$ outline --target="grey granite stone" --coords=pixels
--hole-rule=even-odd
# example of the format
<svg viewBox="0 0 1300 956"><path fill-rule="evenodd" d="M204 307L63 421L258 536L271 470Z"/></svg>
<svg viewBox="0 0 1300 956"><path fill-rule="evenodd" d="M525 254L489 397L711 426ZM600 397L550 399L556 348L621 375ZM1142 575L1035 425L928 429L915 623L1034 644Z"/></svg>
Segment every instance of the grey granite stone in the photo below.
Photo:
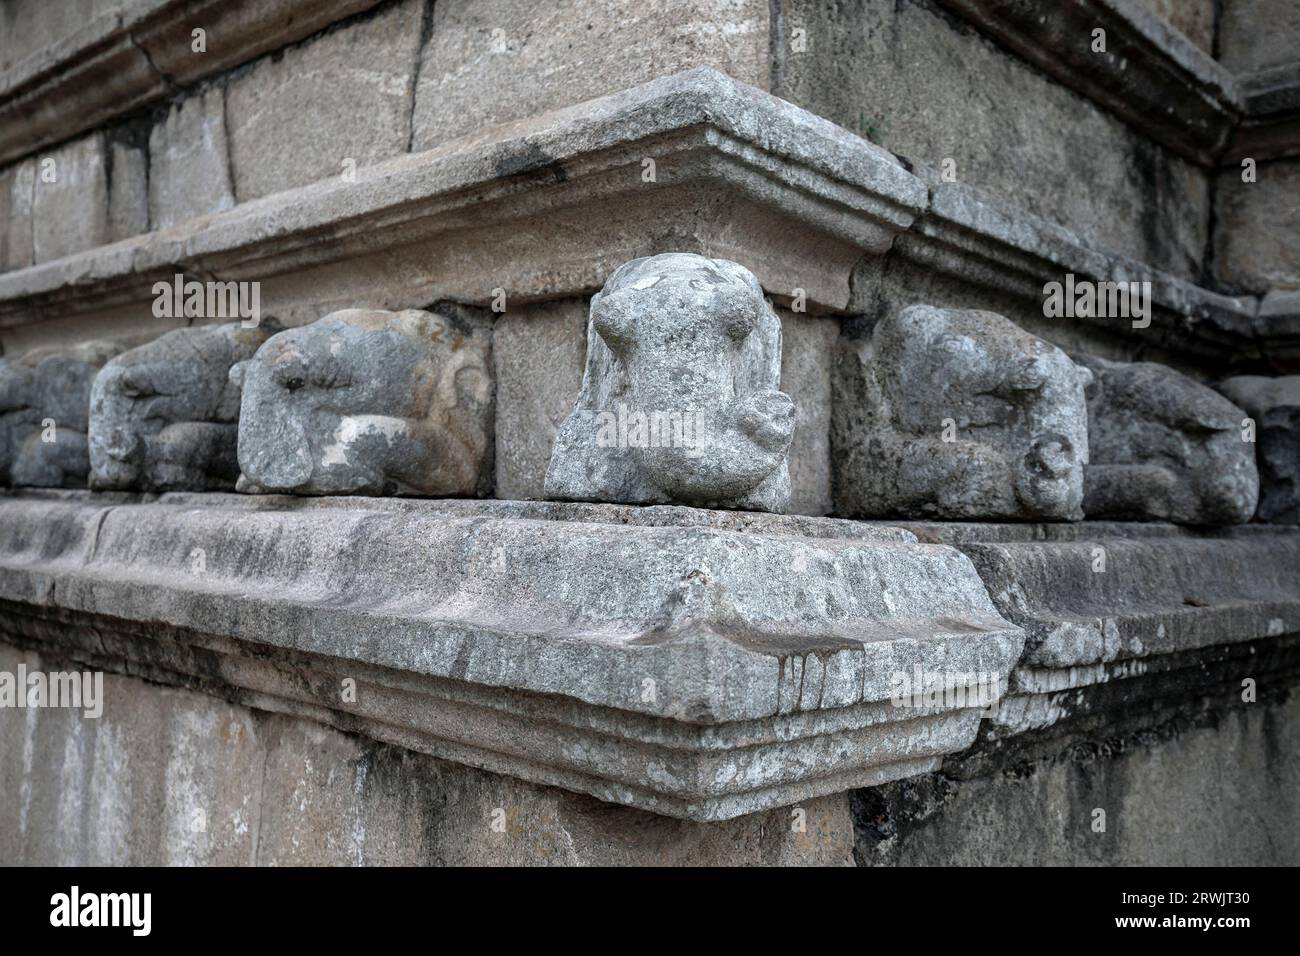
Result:
<svg viewBox="0 0 1300 956"><path fill-rule="evenodd" d="M1220 56L1225 67L1239 74L1246 75L1273 67L1293 63L1297 60L1297 45L1300 41L1300 10L1292 0L1226 0L1222 5L1222 17L1219 27Z"/></svg>
<svg viewBox="0 0 1300 956"><path fill-rule="evenodd" d="M172 493L151 501L120 494L60 491L0 494L0 639L30 642L159 683L192 685L263 710L313 719L356 734L488 770L682 818L719 820L934 769L944 756L968 745L1020 652L1024 636L997 614L969 561L952 547L920 544L907 532L827 519L681 508L495 501L285 497ZM897 696L899 677L917 672L963 691L919 704Z"/></svg>
<svg viewBox="0 0 1300 956"><path fill-rule="evenodd" d="M1239 376L1220 383L1219 391L1250 414L1256 421L1256 458L1260 481L1260 496L1256 515L1261 521L1300 525L1300 376L1277 377Z"/></svg>
<svg viewBox="0 0 1300 956"><path fill-rule="evenodd" d="M93 341L66 348L34 350L18 358L0 358L0 484L53 488L84 486L89 466L87 435L89 402L93 379L105 362L123 349L119 343Z"/></svg>
<svg viewBox="0 0 1300 956"><path fill-rule="evenodd" d="M1261 525L1220 530L1192 529L1158 523L1088 521L1067 525L904 525L921 540L954 545L970 557L1000 612L1026 630L1026 648L1012 675L1010 691L981 733L1002 738L1091 718L1111 727L1121 722L1126 711L1151 711L1197 699L1213 686L1238 700L1243 676L1254 676L1261 687L1271 683L1271 668L1281 667L1276 680L1290 682L1285 648L1295 648L1300 630L1300 535L1293 530Z"/></svg>
<svg viewBox="0 0 1300 956"><path fill-rule="evenodd" d="M670 253L632 261L617 269L591 304L586 364L581 396L557 435L545 482L546 496L555 499L606 501L637 504L665 503L784 512L791 494L787 456L794 429L794 402L779 390L781 362L781 325L753 274L737 263L687 254Z"/></svg>
<svg viewBox="0 0 1300 956"><path fill-rule="evenodd" d="M1083 468L1089 457L1084 389L1091 375L1073 364L1064 352L993 313L913 305L879 321L869 341L844 344L836 370L833 432L837 513L853 516L940 517L965 520L1082 518Z"/></svg>
<svg viewBox="0 0 1300 956"><path fill-rule="evenodd" d="M262 54L317 33L334 22L377 4L378 0L260 0L256 3L225 3L209 0L38 0L9 0L0 7L0 161L10 161L103 125L139 107L194 85L199 79L228 71ZM50 30L33 11L54 15L69 27ZM201 27L206 33L207 49L195 51L193 31ZM4 41L14 37L15 50L6 50Z"/></svg>
<svg viewBox="0 0 1300 956"><path fill-rule="evenodd" d="M554 0L541 4L526 0L442 0L434 4L428 42L423 51L413 117L415 149L426 149L485 126L528 117L686 69L705 65L745 83L766 88L769 71L769 3L765 0L605 0Z"/></svg>
<svg viewBox="0 0 1300 956"><path fill-rule="evenodd" d="M795 403L795 425L788 458L791 483L790 513L825 516L832 513L830 432L831 410L831 371L838 346L840 323L833 318L794 313L786 309L776 309L782 325L782 353L781 386Z"/></svg>
<svg viewBox="0 0 1300 956"><path fill-rule="evenodd" d="M1198 276L1205 248L1210 194L1205 170L1150 138L1158 132L1167 141L1224 137L1232 126L1215 85L1175 81L1160 44L1133 37L1143 47L1140 55L1100 57L1059 27L1063 13L1086 19L1079 5L969 0L960 7L990 7L998 19L1034 33L1049 32L1064 41L1058 47L1032 34L1019 52L1036 60L1029 63L939 5L958 6L949 0L889 3L878 0L781 0L787 31L797 26L806 31L807 50L785 52L771 90L906 158L917 175L936 186L948 172L948 183L982 188L1017 208L1070 228L1083 238L1187 279ZM1109 101L1099 105L1056 78L1061 75L1086 82ZM1139 115L1135 128L1114 114L1117 106ZM1215 73L1215 62L1202 55L1194 58ZM1170 102L1176 103L1177 121L1169 117ZM1190 137L1193 124L1203 135Z"/></svg>
<svg viewBox="0 0 1300 956"><path fill-rule="evenodd" d="M109 241L109 203L104 134L96 132L36 158L35 186L32 208L34 261L39 264L98 247Z"/></svg>
<svg viewBox="0 0 1300 956"><path fill-rule="evenodd" d="M264 343L253 358L231 367L231 380L242 387L238 445L240 491L312 494L379 494L472 495L484 491L490 478L493 408L490 331L462 325L459 319L418 310L395 312L356 309L335 312L307 326L279 332Z"/></svg>
<svg viewBox="0 0 1300 956"><path fill-rule="evenodd" d="M224 87L216 86L173 105L164 119L154 126L149 137L149 208L152 227L164 230L193 217L219 212L234 205L232 174L229 165L230 152L225 128Z"/></svg>
<svg viewBox="0 0 1300 956"><path fill-rule="evenodd" d="M11 166L0 172L0 255L0 272L25 268L33 264L33 205L35 182L35 162L29 159Z"/></svg>
<svg viewBox="0 0 1300 956"><path fill-rule="evenodd" d="M1243 182L1241 165L1223 170L1218 176L1216 194L1217 225L1214 236L1214 268L1217 278L1231 286L1263 294L1274 288L1300 290L1300 157L1257 164L1255 181Z"/></svg>
<svg viewBox="0 0 1300 956"><path fill-rule="evenodd" d="M1204 165L1214 164L1239 114L1240 97L1231 72L1214 59L1213 51L1200 47L1165 17L1159 16L1150 0L1089 0L1052 4L998 0L939 0L1009 50L1128 123L1144 135ZM1199 6L1202 22L1214 19L1204 0L1178 0L1180 23L1192 21ZM1092 30L1104 30L1105 49L1093 49Z"/></svg>
<svg viewBox="0 0 1300 956"><path fill-rule="evenodd" d="M556 434L572 409L583 379L588 301L575 298L513 307L497 317L493 331L493 355L497 385L495 439L495 496L504 499L543 499L545 476Z"/></svg>
<svg viewBox="0 0 1300 956"><path fill-rule="evenodd" d="M111 359L95 378L90 399L89 428L90 486L97 489L144 490L233 490L239 471L236 453L240 392L228 375L233 364L252 358L257 349L276 329L269 324L247 329L236 324L178 329Z"/></svg>
<svg viewBox="0 0 1300 956"><path fill-rule="evenodd" d="M397 0L369 18L350 23L260 60L230 81L225 94L234 194L239 203L326 177L331 179L405 152L409 141L415 67L425 0Z"/></svg>
<svg viewBox="0 0 1300 956"><path fill-rule="evenodd" d="M1253 444L1244 439L1245 413L1213 390L1168 367L1150 362L1118 363L1083 354L1076 359L1094 371L1094 379L1088 390L1088 427L1090 462L1086 470L1084 510L1090 517L1172 521L1196 525L1223 525L1247 522L1255 512L1259 491Z"/></svg>
<svg viewBox="0 0 1300 956"><path fill-rule="evenodd" d="M149 306L151 284L178 272L260 281L263 309L293 326L360 303L377 308L418 308L443 299L489 308L503 291L510 309L529 301L590 295L618 265L673 248L745 264L776 298L804 289L810 310L842 309L849 300L851 269L867 253L882 253L925 206L927 189L888 153L804 110L707 69L697 69L485 132L424 153L359 167L354 182L334 177L212 215L0 278L0 343L7 344L16 326L32 344L49 329L45 316ZM656 159L656 181L644 181L646 159Z"/></svg>

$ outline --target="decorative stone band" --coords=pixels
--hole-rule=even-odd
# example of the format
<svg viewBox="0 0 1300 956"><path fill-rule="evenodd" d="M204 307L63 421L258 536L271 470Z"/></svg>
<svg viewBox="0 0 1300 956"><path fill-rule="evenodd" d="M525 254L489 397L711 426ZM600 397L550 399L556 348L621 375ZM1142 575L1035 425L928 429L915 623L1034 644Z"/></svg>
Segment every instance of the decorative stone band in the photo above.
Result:
<svg viewBox="0 0 1300 956"><path fill-rule="evenodd" d="M1011 296L1036 313L1043 309L1045 285L1073 274L1093 282L1150 283L1151 311L1148 324L1102 315L1082 316L1075 320L1127 336L1135 336L1170 353L1223 362L1227 358L1282 363L1300 356L1300 338L1294 329L1260 314L1260 302L1252 297L1231 297L1214 293L1134 260L1086 243L1069 230L1001 202L975 188L958 183L943 183L932 186L929 209L895 244L897 254L923 268L948 275L967 285Z"/></svg>
<svg viewBox="0 0 1300 956"><path fill-rule="evenodd" d="M1300 62L1276 67L1243 77L1240 82L1245 104L1246 116L1234 132L1228 153L1224 157L1226 165L1237 165L1243 157L1253 157L1259 160L1300 156Z"/></svg>
<svg viewBox="0 0 1300 956"><path fill-rule="evenodd" d="M338 20L375 5L379 0L263 0L250 4L235 4L220 0L134 0L92 19L73 35L49 49L37 51L0 76L0 164L61 141L171 93L178 87L239 65L268 50L302 39ZM191 30L200 23L217 39L203 55L191 55Z"/></svg>
<svg viewBox="0 0 1300 956"><path fill-rule="evenodd" d="M91 311L119 321L150 322L153 283L172 283L176 273L260 283L262 311L292 325L362 301L378 308L422 307L441 298L489 306L503 293L509 303L596 292L619 264L670 249L732 260L751 270L774 300L802 297L810 311L850 309L853 267L890 249L969 284L1014 293L1041 311L1044 284L1072 271L1081 279L1151 281L1153 309L1150 326L1133 332L1178 354L1282 360L1300 353L1300 338L1290 326L1260 319L1256 299L1221 297L1145 265L1084 244L1071 233L960 184L925 185L882 149L800 108L703 67L358 170L355 181L327 180L269 196L221 213L0 276L0 329ZM22 335L37 342L40 330L29 328Z"/></svg>
<svg viewBox="0 0 1300 956"><path fill-rule="evenodd" d="M1300 529L1254 526L1200 533L1165 524L1085 522L1076 525L904 524L922 540L952 544L971 557L1000 612L1026 630L1026 651L1012 675L1010 688L986 732L994 738L1049 728L1117 701L1121 707L1170 695L1186 703L1222 689L1238 700L1247 677L1263 683L1279 655L1289 659L1284 680L1289 687L1300 668ZM1222 660L1230 670L1220 686L1210 679L1208 667Z"/></svg>
<svg viewBox="0 0 1300 956"><path fill-rule="evenodd" d="M1164 145L1205 166L1218 161L1243 110L1242 97L1230 72L1157 16L1130 0L1059 0L1053 3L1011 2L1004 0L939 0L943 4L1012 51ZM1096 29L1105 30L1105 51L1094 51L1092 40Z"/></svg>
<svg viewBox="0 0 1300 956"><path fill-rule="evenodd" d="M674 816L711 821L934 769L945 755L970 745L984 705L975 694L896 703L898 674L989 681L1000 689L1022 648L1023 634L997 613L968 558L949 546L918 543L908 532L833 520L657 507L454 500L328 499L172 494L153 499L104 493L44 492L0 497L0 635L9 642L55 648L98 666L199 688L261 708L296 714L458 762Z"/></svg>
<svg viewBox="0 0 1300 956"><path fill-rule="evenodd" d="M146 316L153 283L182 273L261 283L262 311L293 325L296 314L309 317L364 301L375 307L421 306L441 298L489 306L503 290L509 303L595 291L622 262L669 248L735 260L753 271L773 295L803 290L810 305L842 309L848 302L851 269L864 253L882 253L925 205L927 189L890 154L819 117L709 69L696 69L359 170L354 181L330 180L276 194L216 215L0 276L0 325L29 323L45 315L127 306Z"/></svg>

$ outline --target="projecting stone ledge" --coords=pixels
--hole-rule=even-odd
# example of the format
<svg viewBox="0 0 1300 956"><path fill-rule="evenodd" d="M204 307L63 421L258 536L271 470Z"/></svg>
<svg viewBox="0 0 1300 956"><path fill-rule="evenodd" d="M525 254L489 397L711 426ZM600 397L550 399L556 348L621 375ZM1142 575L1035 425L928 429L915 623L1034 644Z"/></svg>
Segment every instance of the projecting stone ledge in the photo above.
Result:
<svg viewBox="0 0 1300 956"><path fill-rule="evenodd" d="M663 507L458 500L322 499L179 493L157 496L50 491L0 497L0 638L159 682L193 687L261 709L299 715L442 758L673 816L717 820L931 770L973 741L989 687L998 694L1023 645L1023 634L998 614L969 560L953 547L920 543L908 532L835 520ZM896 703L900 681L917 675L968 692Z"/></svg>
<svg viewBox="0 0 1300 956"><path fill-rule="evenodd" d="M1187 708L1205 697L1239 703L1249 677L1252 693L1264 694L1293 686L1300 669L1300 529L1257 525L1203 532L1162 523L1084 521L1076 524L905 524L920 540L955 545L971 558L1001 614L1025 629L1027 644L994 717L982 725L981 736L998 740L1025 734L1059 734L1089 721L1110 732L1128 719Z"/></svg>

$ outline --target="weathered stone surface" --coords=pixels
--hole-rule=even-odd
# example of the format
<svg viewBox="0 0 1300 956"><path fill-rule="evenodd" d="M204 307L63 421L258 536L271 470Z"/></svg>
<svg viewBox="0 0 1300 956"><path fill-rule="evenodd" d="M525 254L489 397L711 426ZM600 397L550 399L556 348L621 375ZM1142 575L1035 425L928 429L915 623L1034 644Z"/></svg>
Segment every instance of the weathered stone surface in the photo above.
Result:
<svg viewBox="0 0 1300 956"><path fill-rule="evenodd" d="M333 178L405 152L409 141L415 63L420 41L424 0L401 0L372 17L355 22L264 59L230 82L226 94L235 195L240 202L328 177Z"/></svg>
<svg viewBox="0 0 1300 956"><path fill-rule="evenodd" d="M589 301L577 298L510 308L495 319L493 349L497 387L495 497L506 499L536 499L544 497L544 481L556 434L573 407L583 376ZM831 513L829 449L830 392L829 374L840 323L831 318L807 316L776 308L782 327L781 387L795 402L795 423L789 458L791 487L790 514L821 515Z"/></svg>
<svg viewBox="0 0 1300 956"><path fill-rule="evenodd" d="M307 37L335 21L375 5L379 0L263 0L257 3L229 3L224 0L69 0L60 2L17 0L0 8L2 19L21 2L16 34L0 19L0 64L13 53L3 45L10 36L49 37L48 41L17 42L22 58L0 67L0 161L9 161L100 126L147 103L174 94L177 89L244 63L262 53ZM209 43L203 52L193 49L195 24L201 24ZM45 13L57 11L60 27L50 31L33 8Z"/></svg>
<svg viewBox="0 0 1300 956"><path fill-rule="evenodd" d="M245 865L254 862L265 746L256 733L259 721L255 713L222 700L108 673L103 675L101 717L88 719L80 709L0 709L0 723L6 726L0 746L0 800L8 811L0 828L0 859L11 865L21 861L90 866L127 865ZM13 674L20 663L31 673L88 669L0 645L0 668Z"/></svg>
<svg viewBox="0 0 1300 956"><path fill-rule="evenodd" d="M1266 353L1279 360L1298 353L1294 340L1257 324L1255 298L1219 294L1080 238L1075 231L1054 224L960 181L931 185L928 213L899 235L883 260L863 258L855 271L853 311L875 319L912 302L923 301L952 308L975 308L1007 315L1025 329L1065 349L1128 358L1139 349L1160 359L1207 366L1207 372L1221 368L1225 352L1249 361ZM1045 285L1063 282L1068 274L1097 283L1150 282L1150 323L1139 329L1132 317L1095 315L1064 321L1044 317ZM881 308L886 299L893 308Z"/></svg>
<svg viewBox="0 0 1300 956"><path fill-rule="evenodd" d="M0 171L0 272L29 267L33 262L33 229L32 208L34 196L34 161L27 160Z"/></svg>
<svg viewBox="0 0 1300 956"><path fill-rule="evenodd" d="M13 69L30 57L50 48L56 48L83 29L88 22L117 8L141 0L64 0L58 3L50 3L45 0L7 0L0 8L0 74Z"/></svg>
<svg viewBox="0 0 1300 956"><path fill-rule="evenodd" d="M1258 376L1238 376L1225 381L1217 388L1231 401L1248 412L1256 421L1256 459L1260 481L1260 495L1256 515L1262 521L1300 525L1300 376L1273 378Z"/></svg>
<svg viewBox="0 0 1300 956"><path fill-rule="evenodd" d="M860 864L951 867L1030 866L1295 866L1300 855L1300 696L1275 704L1244 704L1193 724L1186 720L1134 736L1093 741L1047 759L1016 762L1014 771L955 778L947 766L942 773L890 784L851 795L859 838L855 856ZM1106 829L1098 833L1098 810L1105 810Z"/></svg>
<svg viewBox="0 0 1300 956"><path fill-rule="evenodd" d="M787 458L794 427L794 402L780 390L781 325L753 274L737 263L687 254L670 253L632 261L617 269L591 304L582 394L557 435L544 486L548 498L644 504L663 502L784 512L791 494Z"/></svg>
<svg viewBox="0 0 1300 956"><path fill-rule="evenodd" d="M1225 525L1248 522L1255 511L1260 487L1251 443L1243 439L1245 412L1211 389L1163 365L1148 362L1118 363L1087 355L1075 357L1095 373L1088 391L1089 463L1085 471L1084 511L1091 517L1171 521L1195 525Z"/></svg>
<svg viewBox="0 0 1300 956"><path fill-rule="evenodd" d="M481 127L527 117L697 66L708 66L750 85L767 88L769 4L764 0L608 0L595 5L576 0L539 4L521 0L444 0L434 5L432 29L420 64L414 116L416 149L426 149Z"/></svg>
<svg viewBox="0 0 1300 956"><path fill-rule="evenodd" d="M1082 518L1083 468L1089 457L1084 389L1091 375L1073 364L1065 353L996 314L913 305L878 322L869 341L844 344L836 371L833 428L836 512L852 516L942 517L961 520Z"/></svg>
<svg viewBox="0 0 1300 956"><path fill-rule="evenodd" d="M781 388L794 400L795 420L788 461L791 485L790 514L825 515L832 512L830 431L831 411L831 377L839 336L839 322L829 317L814 317L795 313L785 309L776 309L782 325Z"/></svg>
<svg viewBox="0 0 1300 956"><path fill-rule="evenodd" d="M1300 656L1300 535L1293 530L1260 525L1217 531L1197 531L1168 524L1088 521L1070 525L906 524L921 540L954 545L971 558L1000 612L1026 630L1026 647L996 714L983 726L982 735L1003 738L1093 720L1103 727L1119 724L1129 712L1175 707L1213 690L1239 700L1243 676L1253 676L1261 686L1291 681Z"/></svg>
<svg viewBox="0 0 1300 956"><path fill-rule="evenodd" d="M1048 5L1000 0L938 0L1011 52L1028 61L1067 87L1075 89L1108 112L1128 122L1139 133L1202 165L1214 165L1239 115L1240 97L1232 75L1215 60L1210 50L1201 49L1146 4L1129 0L1086 0ZM1177 0L1184 9L1201 4L1204 0ZM1098 28L1104 37L1104 49L1092 42Z"/></svg>
<svg viewBox="0 0 1300 956"><path fill-rule="evenodd" d="M495 441L495 497L506 499L543 499L544 481L556 434L570 412L581 389L586 347L588 302L577 298L511 308L496 318L493 336L493 355L497 385Z"/></svg>
<svg viewBox="0 0 1300 956"><path fill-rule="evenodd" d="M168 228L193 217L218 212L234 205L233 190L224 115L224 87L217 86L173 105L165 118L152 129L149 140L149 213L153 229Z"/></svg>
<svg viewBox="0 0 1300 956"><path fill-rule="evenodd" d="M90 486L97 489L144 490L232 490L240 473L236 452L241 392L228 375L233 364L249 359L276 329L268 325L248 329L237 324L179 329L109 360L95 378L90 397L89 432Z"/></svg>
<svg viewBox="0 0 1300 956"><path fill-rule="evenodd" d="M1243 182L1241 166L1220 172L1216 192L1215 271L1220 280L1235 287L1262 294L1273 288L1300 289L1300 158L1257 164L1255 182Z"/></svg>
<svg viewBox="0 0 1300 956"><path fill-rule="evenodd" d="M1022 635L997 615L970 562L951 547L918 544L908 533L836 520L682 508L457 500L259 497L176 493L142 504L120 495L108 509L102 493L43 492L0 498L0 632L160 683L191 682L264 709L326 721L341 729L462 763L682 818L719 820L928 770L972 740L986 703L973 692L919 707L895 700L898 676L919 671L989 688L995 698L1021 649Z"/></svg>
<svg viewBox="0 0 1300 956"><path fill-rule="evenodd" d="M1297 45L1300 41L1300 10L1292 0L1224 0L1219 28L1220 58L1226 67L1242 75L1296 62Z"/></svg>
<svg viewBox="0 0 1300 956"><path fill-rule="evenodd" d="M907 158L921 177L938 184L948 158L957 183L984 188L1015 207L1067 227L1081 238L1189 280L1199 275L1206 244L1209 192L1206 173L1032 64L1023 61L933 3L854 0L829 5L816 0L783 0L781 7L787 33L797 27L804 30L806 49L798 53L783 43L771 91ZM1052 4L1040 11L1033 4L991 4L1009 14L1028 10L1031 25L1076 4ZM1148 48L1123 71L1117 62L1109 72L1119 79L1156 60ZM1154 110L1168 106L1168 92L1156 87L1148 101ZM1187 109L1213 105L1210 100L1189 97Z"/></svg>
<svg viewBox="0 0 1300 956"><path fill-rule="evenodd" d="M0 858L10 865L493 865L847 865L852 863L853 830L846 795L837 794L720 823L679 820L460 765L329 728L317 723L111 673L104 675L105 713L94 721L67 710L0 710ZM67 667L0 644L0 669L14 674L21 663L31 672Z"/></svg>
<svg viewBox="0 0 1300 956"><path fill-rule="evenodd" d="M111 138L99 130L47 154L33 157L31 219L33 261L38 264L65 257L147 231L148 225L146 154L143 148L123 139Z"/></svg>
<svg viewBox="0 0 1300 956"><path fill-rule="evenodd" d="M136 138L126 129L112 131L105 144L108 211L106 241L111 243L147 232L149 228L149 179L147 145L142 136Z"/></svg>
<svg viewBox="0 0 1300 956"><path fill-rule="evenodd" d="M1139 2L1195 44L1201 51L1210 56L1214 56L1215 12L1216 0L1139 0Z"/></svg>
<svg viewBox="0 0 1300 956"><path fill-rule="evenodd" d="M15 486L76 487L85 485L89 465L87 437L89 400L94 377L107 360L122 350L121 344L93 341L62 349L33 351L17 358L0 358L0 482Z"/></svg>
<svg viewBox="0 0 1300 956"><path fill-rule="evenodd" d="M265 342L254 357L231 368L231 380L243 389L239 420L239 490L257 493L474 495L483 491L490 477L493 401L490 334L486 329L466 327L452 317L416 310L397 312L358 309L335 312L310 325L277 333Z"/></svg>
<svg viewBox="0 0 1300 956"><path fill-rule="evenodd" d="M33 205L33 246L35 263L43 263L98 246L108 241L108 184L105 171L104 140L102 133L93 133L58 149L50 154L37 157Z"/></svg>

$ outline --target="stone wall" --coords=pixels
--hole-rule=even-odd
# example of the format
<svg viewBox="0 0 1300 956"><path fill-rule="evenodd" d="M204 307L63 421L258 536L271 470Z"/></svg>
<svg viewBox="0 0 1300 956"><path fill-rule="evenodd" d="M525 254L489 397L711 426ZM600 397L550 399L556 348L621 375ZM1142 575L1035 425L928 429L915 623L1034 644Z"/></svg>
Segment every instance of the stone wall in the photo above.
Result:
<svg viewBox="0 0 1300 956"><path fill-rule="evenodd" d="M0 860L26 865L853 865L1286 865L1300 857L1296 701L1243 708L1203 721L1022 764L1014 772L961 777L955 769L710 825L676 820L472 769L185 690L158 689L134 678L108 676L104 693L112 705L99 722L58 711L7 712L0 740L0 798L12 810L0 832ZM0 670L42 667L42 658L0 644ZM1093 829L1098 808L1108 811L1105 831Z"/></svg>
<svg viewBox="0 0 1300 956"><path fill-rule="evenodd" d="M1300 624L1296 389L1300 371L1300 87L1287 0L1072 0L1039 8L981 0L727 0L529 4L510 0L14 3L0 13L0 674L76 667L105 674L105 712L0 708L0 860L25 864L1291 864L1300 858L1295 730ZM1066 281L1147 284L1146 315L1051 314L1046 290ZM707 442L606 440L601 429L627 414L690 416ZM255 290L258 313L160 308L185 283ZM894 694L897 674L956 679L952 699ZM1086 52L1093 25L1104 24L1110 50Z"/></svg>

